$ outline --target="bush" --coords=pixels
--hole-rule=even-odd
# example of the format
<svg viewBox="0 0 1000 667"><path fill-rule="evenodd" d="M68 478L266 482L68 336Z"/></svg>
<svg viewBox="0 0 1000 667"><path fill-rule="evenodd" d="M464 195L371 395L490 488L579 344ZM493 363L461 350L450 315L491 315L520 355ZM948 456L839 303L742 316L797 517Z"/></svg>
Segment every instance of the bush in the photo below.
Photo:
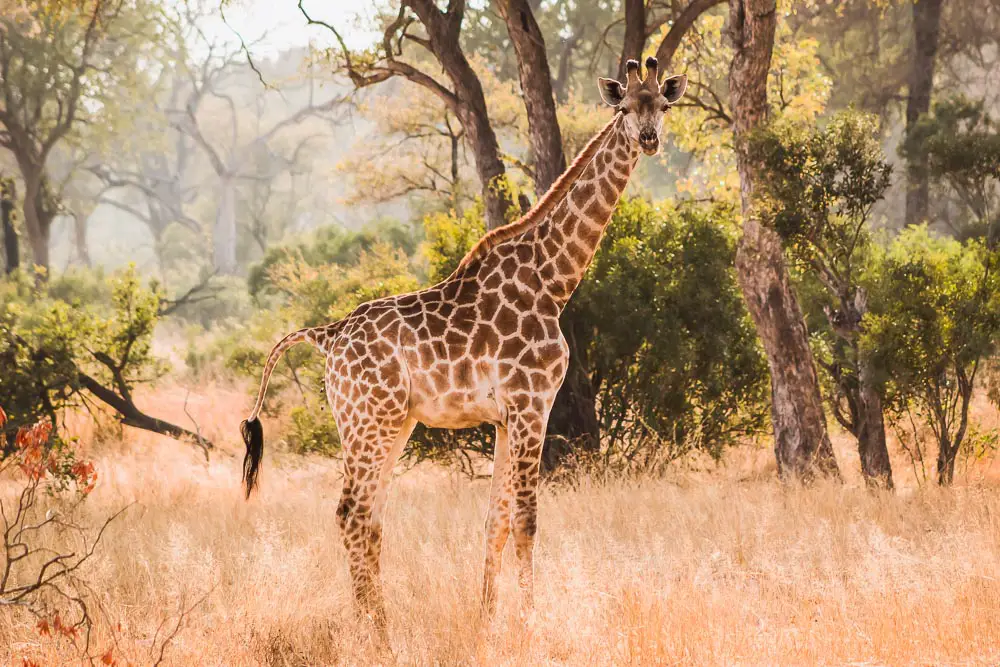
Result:
<svg viewBox="0 0 1000 667"><path fill-rule="evenodd" d="M925 420L938 444L937 476L941 485L953 482L957 457L966 445L970 429L969 409L978 374L995 350L1000 334L1000 279L997 253L988 249L982 241L970 240L965 243L932 235L925 226L905 230L877 259L868 281L871 307L865 322L864 345L886 379L887 403L899 437L922 470L924 457L919 436L910 426Z"/></svg>
<svg viewBox="0 0 1000 667"><path fill-rule="evenodd" d="M735 212L731 207L687 204L654 206L639 198L621 201L590 270L563 315L563 326L573 326L585 348L586 366L595 391L602 430L602 456L633 468L653 468L695 449L718 458L725 446L761 430L766 418L767 370L733 273L734 244L724 230L735 228Z"/></svg>

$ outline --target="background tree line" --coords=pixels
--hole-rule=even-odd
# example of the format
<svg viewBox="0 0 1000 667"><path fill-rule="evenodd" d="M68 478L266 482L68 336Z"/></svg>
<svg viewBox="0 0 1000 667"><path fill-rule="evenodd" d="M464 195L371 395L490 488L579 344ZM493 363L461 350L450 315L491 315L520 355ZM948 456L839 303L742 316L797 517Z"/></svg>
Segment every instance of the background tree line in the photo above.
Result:
<svg viewBox="0 0 1000 667"><path fill-rule="evenodd" d="M380 35L357 47L352 24L302 2L288 7L312 40L261 58L267 38L227 31L214 4L83 0L64 3L16 1L0 20L0 134L6 286L0 316L0 357L10 358L24 378L4 390L32 417L90 401L135 422L132 388L159 375L153 341L188 337L187 373L257 373L263 352L279 331L343 316L363 300L425 285L446 273L482 232L519 216L547 189L608 114L597 105L594 77L619 74L626 59L655 54L664 69L688 73L690 94L666 119L667 148L657 161L645 161L562 325L572 350L571 367L550 420L545 462L550 469L574 461L648 471L695 449L718 457L728 444L771 433L780 475L804 480L840 474L828 433L827 414L857 440L864 477L875 487L893 487L886 433L893 431L920 473L950 484L960 457L993 448L994 437L969 416L974 391L989 389L996 336L995 204L1000 167L996 91L998 10L990 0L825 1L715 0L566 2L562 0L402 1L383 4L365 28ZM294 401L290 442L305 450L336 451L336 433L320 409L316 361L303 349L280 368ZM491 449L487 434L418 432L414 455L462 459ZM105 278L98 267L121 270L130 259L138 268ZM149 416L145 426L178 434Z"/></svg>

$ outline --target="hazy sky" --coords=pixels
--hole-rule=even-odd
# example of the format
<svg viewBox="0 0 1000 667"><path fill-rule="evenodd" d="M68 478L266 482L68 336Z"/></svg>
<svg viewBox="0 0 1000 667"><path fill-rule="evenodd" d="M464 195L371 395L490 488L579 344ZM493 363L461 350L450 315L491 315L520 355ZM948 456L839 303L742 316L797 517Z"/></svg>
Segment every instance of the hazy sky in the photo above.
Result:
<svg viewBox="0 0 1000 667"><path fill-rule="evenodd" d="M324 27L308 26L297 5L298 0L237 0L227 7L225 16L230 26L241 34L246 42L250 43L266 32L266 38L252 49L254 56L266 57L287 48L305 45L312 41L320 45L329 45L333 43L332 35ZM303 6L313 19L325 21L337 27L350 48L363 48L371 45L378 37L378 32L372 29L376 3L369 0L305 0ZM215 28L221 37L234 37L231 30L220 22Z"/></svg>

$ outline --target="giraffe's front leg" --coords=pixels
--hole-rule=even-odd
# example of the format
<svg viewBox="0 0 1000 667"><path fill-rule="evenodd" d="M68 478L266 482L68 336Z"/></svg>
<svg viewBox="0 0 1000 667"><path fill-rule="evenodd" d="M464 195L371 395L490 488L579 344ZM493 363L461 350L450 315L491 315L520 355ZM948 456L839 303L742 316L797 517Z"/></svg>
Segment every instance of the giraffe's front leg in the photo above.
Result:
<svg viewBox="0 0 1000 667"><path fill-rule="evenodd" d="M539 480L539 468L547 418L547 409L512 416L509 426L511 445L512 490L514 499L513 528L516 554L518 561L518 579L522 617L532 610L534 600L533 552L537 525L537 496Z"/></svg>
<svg viewBox="0 0 1000 667"><path fill-rule="evenodd" d="M488 618L492 618L496 609L497 598L496 581L501 568L502 554L511 528L511 513L513 501L512 486L512 472L507 428L497 426L496 439L491 490L485 528L486 544L482 599L484 610Z"/></svg>

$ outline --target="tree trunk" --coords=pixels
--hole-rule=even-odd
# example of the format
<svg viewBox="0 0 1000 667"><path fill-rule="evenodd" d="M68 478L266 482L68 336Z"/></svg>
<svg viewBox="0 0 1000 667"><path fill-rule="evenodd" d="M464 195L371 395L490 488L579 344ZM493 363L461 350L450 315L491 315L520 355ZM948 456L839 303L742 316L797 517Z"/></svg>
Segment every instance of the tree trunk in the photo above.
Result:
<svg viewBox="0 0 1000 667"><path fill-rule="evenodd" d="M88 215L81 213L75 213L72 215L73 227L73 236L76 255L76 260L83 266L88 267L92 266L87 239L87 229Z"/></svg>
<svg viewBox="0 0 1000 667"><path fill-rule="evenodd" d="M788 279L780 239L773 230L763 227L754 217L752 195L756 166L749 160L745 145L747 135L765 119L767 111L766 83L772 52L776 22L776 0L730 0L730 29L734 50L729 79L744 223L736 259L738 280L768 359L771 378L774 445L780 477L807 481L818 475L840 476L827 430L815 367L802 314Z"/></svg>
<svg viewBox="0 0 1000 667"><path fill-rule="evenodd" d="M890 459L887 448L882 402L881 397L874 384L871 365L863 358L859 363L859 386L857 399L858 415L854 434L858 441L859 454L862 472L867 485L871 488L880 488L890 490L894 488Z"/></svg>
<svg viewBox="0 0 1000 667"><path fill-rule="evenodd" d="M554 470L572 453L597 452L600 446L600 425L597 414L595 393L589 377L585 343L576 335L574 323L564 316L561 326L570 349L569 365L566 377L557 395L550 413L543 452L542 466L544 471Z"/></svg>
<svg viewBox="0 0 1000 667"><path fill-rule="evenodd" d="M909 89L906 110L906 130L911 131L918 120L929 111L933 82L934 69L939 37L942 0L914 0L913 5L913 47L908 85ZM915 156L908 165L905 221L907 225L920 224L928 218L929 188L926 155Z"/></svg>
<svg viewBox="0 0 1000 667"><path fill-rule="evenodd" d="M25 193L22 204L25 226L34 264L47 270L49 266L49 247L51 232L51 226L55 216L54 210L46 205L45 184L44 175L39 172L32 173L26 172L21 168L25 183Z"/></svg>
<svg viewBox="0 0 1000 667"><path fill-rule="evenodd" d="M628 60L641 60L642 53L646 40L646 13L645 0L625 0L625 30L622 49L618 67L617 78L621 83L626 81L626 71L625 67Z"/></svg>
<svg viewBox="0 0 1000 667"><path fill-rule="evenodd" d="M490 121L482 85L461 48L459 39L464 12L464 1L456 4L443 13L432 0L405 0L404 5L408 6L416 13L428 34L430 47L452 84L457 102L456 112L465 130L472 149L476 171L481 183L487 226L491 230L507 223L507 214L515 202L505 178L505 168L501 159L499 145Z"/></svg>
<svg viewBox="0 0 1000 667"><path fill-rule="evenodd" d="M521 87L527 114L531 144L534 154L534 178L536 197L540 198L565 169L566 165L552 85L551 73L547 57L545 43L538 25L526 0L501 0L500 7L515 48Z"/></svg>
<svg viewBox="0 0 1000 667"><path fill-rule="evenodd" d="M13 213L15 206L16 191L13 179L0 179L0 224L3 232L4 242L5 269L7 275L20 268L19 240L13 221Z"/></svg>
<svg viewBox="0 0 1000 667"><path fill-rule="evenodd" d="M946 438L939 443L939 451L937 460L938 482L940 486L951 486L954 480L954 475L957 456L957 447L953 445L949 439Z"/></svg>
<svg viewBox="0 0 1000 667"><path fill-rule="evenodd" d="M220 183L220 196L213 236L213 265L217 272L223 275L234 275L237 270L236 250L237 236L236 232L235 189L235 182L230 176L222 176Z"/></svg>

